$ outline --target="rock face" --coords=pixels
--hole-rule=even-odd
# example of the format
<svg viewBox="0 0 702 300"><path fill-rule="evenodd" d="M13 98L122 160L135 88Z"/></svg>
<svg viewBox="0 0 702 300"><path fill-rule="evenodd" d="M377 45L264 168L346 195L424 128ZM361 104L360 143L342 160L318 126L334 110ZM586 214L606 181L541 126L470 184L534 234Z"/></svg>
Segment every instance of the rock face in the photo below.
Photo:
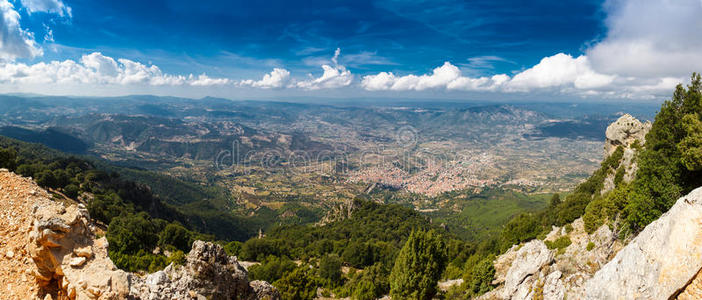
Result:
<svg viewBox="0 0 702 300"><path fill-rule="evenodd" d="M589 235L583 231L581 218L570 225L574 228L569 234L562 228L555 228L545 240L553 240L566 234L572 242L561 255L547 249L541 241L531 241L520 248L516 246L496 259L496 279L493 283L499 285L496 289L480 298L487 299L671 299L702 299L702 188L698 188L686 196L680 198L672 208L657 220L650 224L626 246L622 246L612 231L606 225ZM554 258L546 259L550 254ZM586 245L592 243L592 247Z"/></svg>
<svg viewBox="0 0 702 300"><path fill-rule="evenodd" d="M0 281L15 284L8 287L11 293L0 297L4 299L87 299L280 299L277 290L268 283L260 281L249 282L247 272L234 257L229 257L219 245L200 241L195 242L183 266L170 265L164 270L143 277L117 269L108 256L106 238L95 239L95 230L86 209L81 205L66 205L50 200L50 195L30 180L0 169L0 206L4 218L0 219L0 232L2 252L0 256Z"/></svg>
<svg viewBox="0 0 702 300"><path fill-rule="evenodd" d="M635 140L638 140L642 146L645 142L645 136L653 125L649 122L642 123L632 116L628 114L624 114L616 121L608 126L605 133L606 137L604 148L606 157L610 155L616 150L617 146L621 145L625 147L629 147L633 144Z"/></svg>
<svg viewBox="0 0 702 300"><path fill-rule="evenodd" d="M667 299L686 287L692 278L696 276L702 267L702 188L698 188L686 196L680 198L672 208L657 220L647 226L644 230L616 255L614 259L601 268L586 284L586 299Z"/></svg>
<svg viewBox="0 0 702 300"><path fill-rule="evenodd" d="M530 276L535 274L545 265L551 262L553 258L553 254L541 240L534 240L525 244L516 252L516 256L513 261L505 277L505 284L502 293L503 298L509 299L511 295L518 291L521 284Z"/></svg>
<svg viewBox="0 0 702 300"><path fill-rule="evenodd" d="M496 272L495 279L492 284L497 286L496 289L480 297L482 299L562 299L581 299L585 292L584 283L603 265L613 256L614 250L621 247L615 240L614 234L607 226L603 226L590 235L585 231L582 219L578 219L571 224L572 228L569 233L564 227L556 227L546 236L545 241L553 241L566 235L572 243L560 253L555 249L548 249L544 242L539 240L534 240L524 244L520 247L516 245L504 254L497 257L494 264ZM593 246L588 250L590 242Z"/></svg>
<svg viewBox="0 0 702 300"><path fill-rule="evenodd" d="M638 169L635 159L635 155L638 150L633 147L634 142L638 141L639 145L643 146L645 142L645 135L649 132L652 125L648 122L643 123L626 113L616 121L608 126L606 130L606 138L604 148L604 158L608 157L615 151L617 147L621 146L624 151L620 165L624 172L623 181L628 183L633 180ZM604 186L600 194L604 194L615 188L615 169L604 179Z"/></svg>
<svg viewBox="0 0 702 300"><path fill-rule="evenodd" d="M129 274L117 269L107 255L107 243L104 238L95 240L89 227L89 216L87 211L82 205L65 207L55 202L44 202L33 207L33 219L31 223L31 230L28 235L29 242L27 248L37 268L35 275L37 282L44 287L55 288L59 297L64 296L70 299L124 299L128 294L128 279Z"/></svg>
<svg viewBox="0 0 702 300"><path fill-rule="evenodd" d="M182 266L176 266L170 265L162 271L148 275L143 281L137 280L130 288L130 295L140 295L141 299L147 300L166 299L185 299L189 298L204 299L280 299L279 293L269 284L262 281L256 281L249 283L246 270L237 262L236 258L227 255L221 246L196 240L193 245L191 251L186 258L186 263Z"/></svg>

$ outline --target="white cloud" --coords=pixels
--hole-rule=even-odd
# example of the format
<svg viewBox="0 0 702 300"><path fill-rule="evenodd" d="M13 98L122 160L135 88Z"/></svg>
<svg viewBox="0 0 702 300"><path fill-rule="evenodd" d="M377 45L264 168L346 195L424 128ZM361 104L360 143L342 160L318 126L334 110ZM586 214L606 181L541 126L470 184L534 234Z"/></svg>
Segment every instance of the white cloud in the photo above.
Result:
<svg viewBox="0 0 702 300"><path fill-rule="evenodd" d="M297 82L296 86L303 89L312 90L338 88L348 86L352 83L354 77L352 73L343 66L339 65L338 61L340 54L340 49L337 48L332 59L333 66L326 64L322 65L323 72L322 76L315 78L310 74L309 79Z"/></svg>
<svg viewBox="0 0 702 300"><path fill-rule="evenodd" d="M600 74L591 69L587 56L580 56L576 58L562 53L544 58L536 65L514 76L507 85L507 89L519 91L528 91L537 88L547 88L573 85L572 86L578 89L590 89L603 87L613 82L615 76Z"/></svg>
<svg viewBox="0 0 702 300"><path fill-rule="evenodd" d="M687 77L694 71L702 70L702 18L702 1L696 0L659 1L653 0L609 0L604 7L608 15L605 23L608 29L606 37L586 51L594 69L600 72L617 74L623 76L648 77Z"/></svg>
<svg viewBox="0 0 702 300"><path fill-rule="evenodd" d="M457 67L449 62L445 62L443 65L434 69L431 74L415 75L397 76L391 72L381 72L376 75L368 75L363 77L361 85L364 89L372 91L384 90L405 91L420 91L428 89L434 89L465 90L469 91L488 90L493 90L507 81L509 76L502 74L489 77L475 77L477 78L463 76L461 70Z"/></svg>
<svg viewBox="0 0 702 300"><path fill-rule="evenodd" d="M205 74L201 74L196 77L191 74L188 77L188 83L193 86L205 86L226 85L232 83L232 80L225 78L211 78Z"/></svg>
<svg viewBox="0 0 702 300"><path fill-rule="evenodd" d="M62 17L72 17L71 7L67 6L60 0L21 0L22 6L26 8L29 13L41 12L58 14Z"/></svg>
<svg viewBox="0 0 702 300"><path fill-rule="evenodd" d="M266 89L271 89L287 87L287 85L290 81L290 73L288 70L280 68L275 68L269 73L264 75L261 80L244 80L239 83L239 85L244 86L248 86Z"/></svg>
<svg viewBox="0 0 702 300"><path fill-rule="evenodd" d="M431 74L398 76L390 72L381 72L375 75L364 76L360 86L367 90L419 91L426 89L451 89L471 91L522 92L541 92L572 95L639 99L668 97L676 84L684 82L692 72L702 71L702 17L702 0L659 1L655 0L608 0L605 4L607 34L603 39L592 44L582 55L575 57L562 53L543 58L539 63L517 73L512 77L502 74L489 77L473 77L462 74L460 70L448 62L434 70ZM466 67L472 70L479 69L490 70L493 62L506 60L492 56L471 57Z"/></svg>
<svg viewBox="0 0 702 300"><path fill-rule="evenodd" d="M582 55L576 58L566 54L560 53L552 56L543 58L539 63L511 77L505 74L499 74L488 77L475 77L465 76L459 68L448 62L434 69L431 74L397 76L391 72L381 72L375 75L364 76L361 83L361 87L370 91L420 91L430 89L435 89L469 91L486 91L503 93L528 92L542 92L590 97L595 96L614 98L625 98L644 99L669 94L672 88L684 79L679 77L646 78L630 77L598 73L592 67L587 56Z"/></svg>
<svg viewBox="0 0 702 300"><path fill-rule="evenodd" d="M20 16L12 4L7 0L0 0L0 14L2 14L0 21L0 60L9 61L19 58L32 58L43 55L43 53L39 46L35 42L33 34L20 26Z"/></svg>
<svg viewBox="0 0 702 300"><path fill-rule="evenodd" d="M211 78L204 74L197 76L192 75L187 76L167 74L162 72L159 67L154 65L148 66L138 62L126 59L114 59L97 52L82 56L79 62L72 60L44 62L29 65L21 63L8 63L0 64L0 83L21 84L79 84L102 85L130 85L171 86L186 85L197 86L208 86L230 84L231 80L223 78Z"/></svg>

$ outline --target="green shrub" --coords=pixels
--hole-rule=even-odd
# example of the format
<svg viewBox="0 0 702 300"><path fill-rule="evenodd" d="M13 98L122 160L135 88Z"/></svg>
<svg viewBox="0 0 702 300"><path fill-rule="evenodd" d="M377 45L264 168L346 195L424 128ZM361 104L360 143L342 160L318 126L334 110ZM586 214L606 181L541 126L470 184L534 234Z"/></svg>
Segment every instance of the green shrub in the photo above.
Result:
<svg viewBox="0 0 702 300"><path fill-rule="evenodd" d="M256 265L252 265L249 269L249 275L251 279L256 280L261 280L269 282L273 282L277 280L282 278L285 274L289 273L298 267L293 261L289 259L272 256L268 256L263 263Z"/></svg>
<svg viewBox="0 0 702 300"><path fill-rule="evenodd" d="M557 253L560 254L564 253L565 249L572 243L568 235L564 236L562 236L557 239L554 241L546 241L544 242L548 248L549 249L558 249Z"/></svg>
<svg viewBox="0 0 702 300"><path fill-rule="evenodd" d="M354 288L352 295L352 299L359 300L372 300L377 299L376 290L376 286L374 282L366 278L362 278Z"/></svg>
<svg viewBox="0 0 702 300"><path fill-rule="evenodd" d="M10 148L0 148L0 168L5 168L11 171L14 171L17 166L17 154L15 150Z"/></svg>
<svg viewBox="0 0 702 300"><path fill-rule="evenodd" d="M291 272L289 272L280 279L274 282L273 284L278 290L282 298L288 300L303 300L314 299L317 287L317 282L310 272L309 268L306 266L302 266L295 269Z"/></svg>
<svg viewBox="0 0 702 300"><path fill-rule="evenodd" d="M501 234L502 240L502 244L501 248L503 251L516 244L536 238L543 229L537 216L531 214L523 213L510 220L505 226Z"/></svg>
<svg viewBox="0 0 702 300"><path fill-rule="evenodd" d="M565 231L567 234L571 233L574 229L572 225L573 224L567 224L565 227Z"/></svg>
<svg viewBox="0 0 702 300"><path fill-rule="evenodd" d="M275 239L271 239L263 238L265 239L251 238L242 245L239 255L241 260L258 261L262 261L269 256L287 256L289 253L287 245L283 240Z"/></svg>
<svg viewBox="0 0 702 300"><path fill-rule="evenodd" d="M491 283L494 279L495 271L493 263L494 259L494 256L490 256L480 259L481 258L476 256L473 260L481 259L478 261L471 265L466 264L466 269L468 270L464 276L464 284L470 294L476 296L481 295L491 290L493 287Z"/></svg>
<svg viewBox="0 0 702 300"><path fill-rule="evenodd" d="M341 259L335 254L334 254L324 256L320 261L319 266L319 276L324 279L327 279L333 285L337 285L341 283L342 274L341 271Z"/></svg>
<svg viewBox="0 0 702 300"><path fill-rule="evenodd" d="M614 180L613 180L615 187L621 184L623 181L625 173L626 170L625 170L624 166L620 166L617 170L615 174Z"/></svg>
<svg viewBox="0 0 702 300"><path fill-rule="evenodd" d="M236 241L231 241L233 242L226 243L223 247L228 256L239 256L239 253L242 247L243 243Z"/></svg>
<svg viewBox="0 0 702 300"><path fill-rule="evenodd" d="M593 248L594 250L595 244L596 243L589 241L586 247L587 252L588 251L591 251Z"/></svg>
<svg viewBox="0 0 702 300"><path fill-rule="evenodd" d="M162 247L164 247L167 245L171 245L180 250L185 251L189 251L191 247L193 241L191 237L191 233L184 227L178 223L168 223L165 227L159 234L159 240L158 244Z"/></svg>
<svg viewBox="0 0 702 300"><path fill-rule="evenodd" d="M177 251L172 252L170 256L167 259L166 263L167 265L172 263L176 265L184 265L186 261L186 256L184 252L180 250L175 250Z"/></svg>

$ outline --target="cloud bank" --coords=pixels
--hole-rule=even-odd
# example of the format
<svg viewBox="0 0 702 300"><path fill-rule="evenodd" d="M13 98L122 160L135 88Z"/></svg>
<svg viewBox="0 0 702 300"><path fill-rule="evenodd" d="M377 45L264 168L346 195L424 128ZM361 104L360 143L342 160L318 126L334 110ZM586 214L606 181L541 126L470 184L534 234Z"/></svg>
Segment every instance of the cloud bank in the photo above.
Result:
<svg viewBox="0 0 702 300"><path fill-rule="evenodd" d="M97 52L82 56L79 61L71 60L44 62L29 65L21 63L8 63L0 64L0 82L15 84L79 84L102 85L135 85L168 86L186 85L197 86L208 86L230 84L231 80L224 78L211 78L204 74L197 76L192 75L184 76L163 73L159 67L154 65L149 66L127 59L114 59Z"/></svg>

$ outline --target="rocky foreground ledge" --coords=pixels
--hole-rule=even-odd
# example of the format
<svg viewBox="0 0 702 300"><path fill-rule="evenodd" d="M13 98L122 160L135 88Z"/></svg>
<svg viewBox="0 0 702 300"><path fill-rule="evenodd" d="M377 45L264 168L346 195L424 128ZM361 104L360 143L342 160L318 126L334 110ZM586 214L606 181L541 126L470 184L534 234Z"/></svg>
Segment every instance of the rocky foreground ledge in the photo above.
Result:
<svg viewBox="0 0 702 300"><path fill-rule="evenodd" d="M519 246L515 246L495 260L497 289L483 295L481 299L650 299L702 299L702 203L702 188L698 188L678 200L671 209L649 225L636 237L623 247L605 224L590 236L583 231L581 218L572 223L573 231L568 234L573 241L561 254L547 248L542 240L534 240ZM562 228L555 228L546 239L566 234ZM586 246L590 243L594 246L589 251Z"/></svg>
<svg viewBox="0 0 702 300"><path fill-rule="evenodd" d="M280 299L277 290L268 283L260 281L249 281L247 272L234 257L229 257L219 245L196 240L183 266L170 265L162 271L144 276L118 270L107 255L107 242L105 238L96 238L94 228L87 211L82 205L68 205L50 200L50 194L36 185L31 179L22 177L0 168L0 282L6 283L0 290L3 299L192 299Z"/></svg>

